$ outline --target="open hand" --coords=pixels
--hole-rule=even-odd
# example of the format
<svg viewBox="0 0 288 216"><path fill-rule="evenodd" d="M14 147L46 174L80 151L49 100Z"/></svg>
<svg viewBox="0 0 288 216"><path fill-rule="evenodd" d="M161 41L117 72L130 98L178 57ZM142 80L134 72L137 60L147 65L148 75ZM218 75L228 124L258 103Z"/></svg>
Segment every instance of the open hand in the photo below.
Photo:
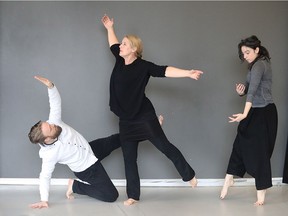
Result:
<svg viewBox="0 0 288 216"><path fill-rule="evenodd" d="M54 86L52 82L46 78L39 76L34 76L34 78L41 82L49 88L53 88L53 86Z"/></svg>
<svg viewBox="0 0 288 216"><path fill-rule="evenodd" d="M32 204L29 205L30 208L37 209L48 208L49 206L48 207L48 202L44 201L40 201L42 202L39 202Z"/></svg>
<svg viewBox="0 0 288 216"><path fill-rule="evenodd" d="M247 117L243 114L241 113L237 113L239 114L233 114L232 117L229 117L230 121L229 120L230 124L232 122L239 122Z"/></svg>
<svg viewBox="0 0 288 216"><path fill-rule="evenodd" d="M101 20L103 24L106 29L113 27L114 23L114 22L113 18L111 18L107 15L105 14L102 18Z"/></svg>

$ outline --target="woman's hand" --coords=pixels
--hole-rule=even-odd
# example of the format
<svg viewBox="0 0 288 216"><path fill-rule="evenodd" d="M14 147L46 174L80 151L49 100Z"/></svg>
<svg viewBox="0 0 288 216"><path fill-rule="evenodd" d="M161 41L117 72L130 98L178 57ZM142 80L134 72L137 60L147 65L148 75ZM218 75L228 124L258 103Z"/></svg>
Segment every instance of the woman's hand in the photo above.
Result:
<svg viewBox="0 0 288 216"><path fill-rule="evenodd" d="M245 85L240 83L241 84L236 84L236 92L241 96L245 94Z"/></svg>
<svg viewBox="0 0 288 216"><path fill-rule="evenodd" d="M112 27L113 27L114 23L114 22L113 18L111 18L107 15L105 14L102 18L101 20L105 28L108 29Z"/></svg>
<svg viewBox="0 0 288 216"><path fill-rule="evenodd" d="M189 77L193 79L198 80L203 73L202 71L198 70L191 70L189 73Z"/></svg>
<svg viewBox="0 0 288 216"><path fill-rule="evenodd" d="M239 113L237 114L233 114L230 118L229 116L230 122L229 120L230 124L232 122L239 122L244 119L246 118L246 114L245 116L243 113Z"/></svg>

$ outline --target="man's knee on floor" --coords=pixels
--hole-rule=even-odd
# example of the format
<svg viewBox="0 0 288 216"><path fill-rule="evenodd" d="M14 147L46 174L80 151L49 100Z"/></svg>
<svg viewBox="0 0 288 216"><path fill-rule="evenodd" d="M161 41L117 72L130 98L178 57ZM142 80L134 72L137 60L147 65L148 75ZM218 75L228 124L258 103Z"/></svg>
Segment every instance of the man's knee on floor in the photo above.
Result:
<svg viewBox="0 0 288 216"><path fill-rule="evenodd" d="M108 195L104 201L107 202L115 202L119 196L119 194L117 190L113 192L112 192Z"/></svg>

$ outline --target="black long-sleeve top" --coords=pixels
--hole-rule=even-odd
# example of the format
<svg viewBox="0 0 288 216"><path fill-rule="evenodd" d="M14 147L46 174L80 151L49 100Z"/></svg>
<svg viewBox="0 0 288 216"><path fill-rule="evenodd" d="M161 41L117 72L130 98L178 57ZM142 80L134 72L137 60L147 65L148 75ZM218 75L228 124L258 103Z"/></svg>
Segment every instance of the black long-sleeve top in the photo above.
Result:
<svg viewBox="0 0 288 216"><path fill-rule="evenodd" d="M109 103L111 111L115 113L121 120L134 120L139 118L145 114L151 112L155 112L154 108L150 100L146 97L145 93L145 89L150 77L165 77L166 66L160 66L148 61L138 58L135 61L128 65L125 65L124 59L119 55L120 49L119 44L115 44L110 47L112 52L116 59L116 62L110 78L110 99Z"/></svg>

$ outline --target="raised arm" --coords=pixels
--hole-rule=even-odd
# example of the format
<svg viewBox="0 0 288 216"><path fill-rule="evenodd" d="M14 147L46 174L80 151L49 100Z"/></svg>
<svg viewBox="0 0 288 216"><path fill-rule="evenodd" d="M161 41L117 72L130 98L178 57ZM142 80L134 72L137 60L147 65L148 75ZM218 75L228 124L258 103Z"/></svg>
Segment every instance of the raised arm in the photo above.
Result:
<svg viewBox="0 0 288 216"><path fill-rule="evenodd" d="M33 77L48 87L49 102L50 106L49 121L56 122L60 120L61 120L61 98L59 93L56 87L49 79L39 76L37 76Z"/></svg>
<svg viewBox="0 0 288 216"><path fill-rule="evenodd" d="M108 41L110 47L115 44L119 44L119 42L115 33L114 28L114 22L113 18L111 18L107 15L105 14L102 18L101 20L103 24L107 31Z"/></svg>
<svg viewBox="0 0 288 216"><path fill-rule="evenodd" d="M169 66L166 68L165 75L166 77L175 78L179 78L186 77L191 78L197 80L198 80L203 73L202 71L198 70L186 70L177 68L175 67Z"/></svg>

